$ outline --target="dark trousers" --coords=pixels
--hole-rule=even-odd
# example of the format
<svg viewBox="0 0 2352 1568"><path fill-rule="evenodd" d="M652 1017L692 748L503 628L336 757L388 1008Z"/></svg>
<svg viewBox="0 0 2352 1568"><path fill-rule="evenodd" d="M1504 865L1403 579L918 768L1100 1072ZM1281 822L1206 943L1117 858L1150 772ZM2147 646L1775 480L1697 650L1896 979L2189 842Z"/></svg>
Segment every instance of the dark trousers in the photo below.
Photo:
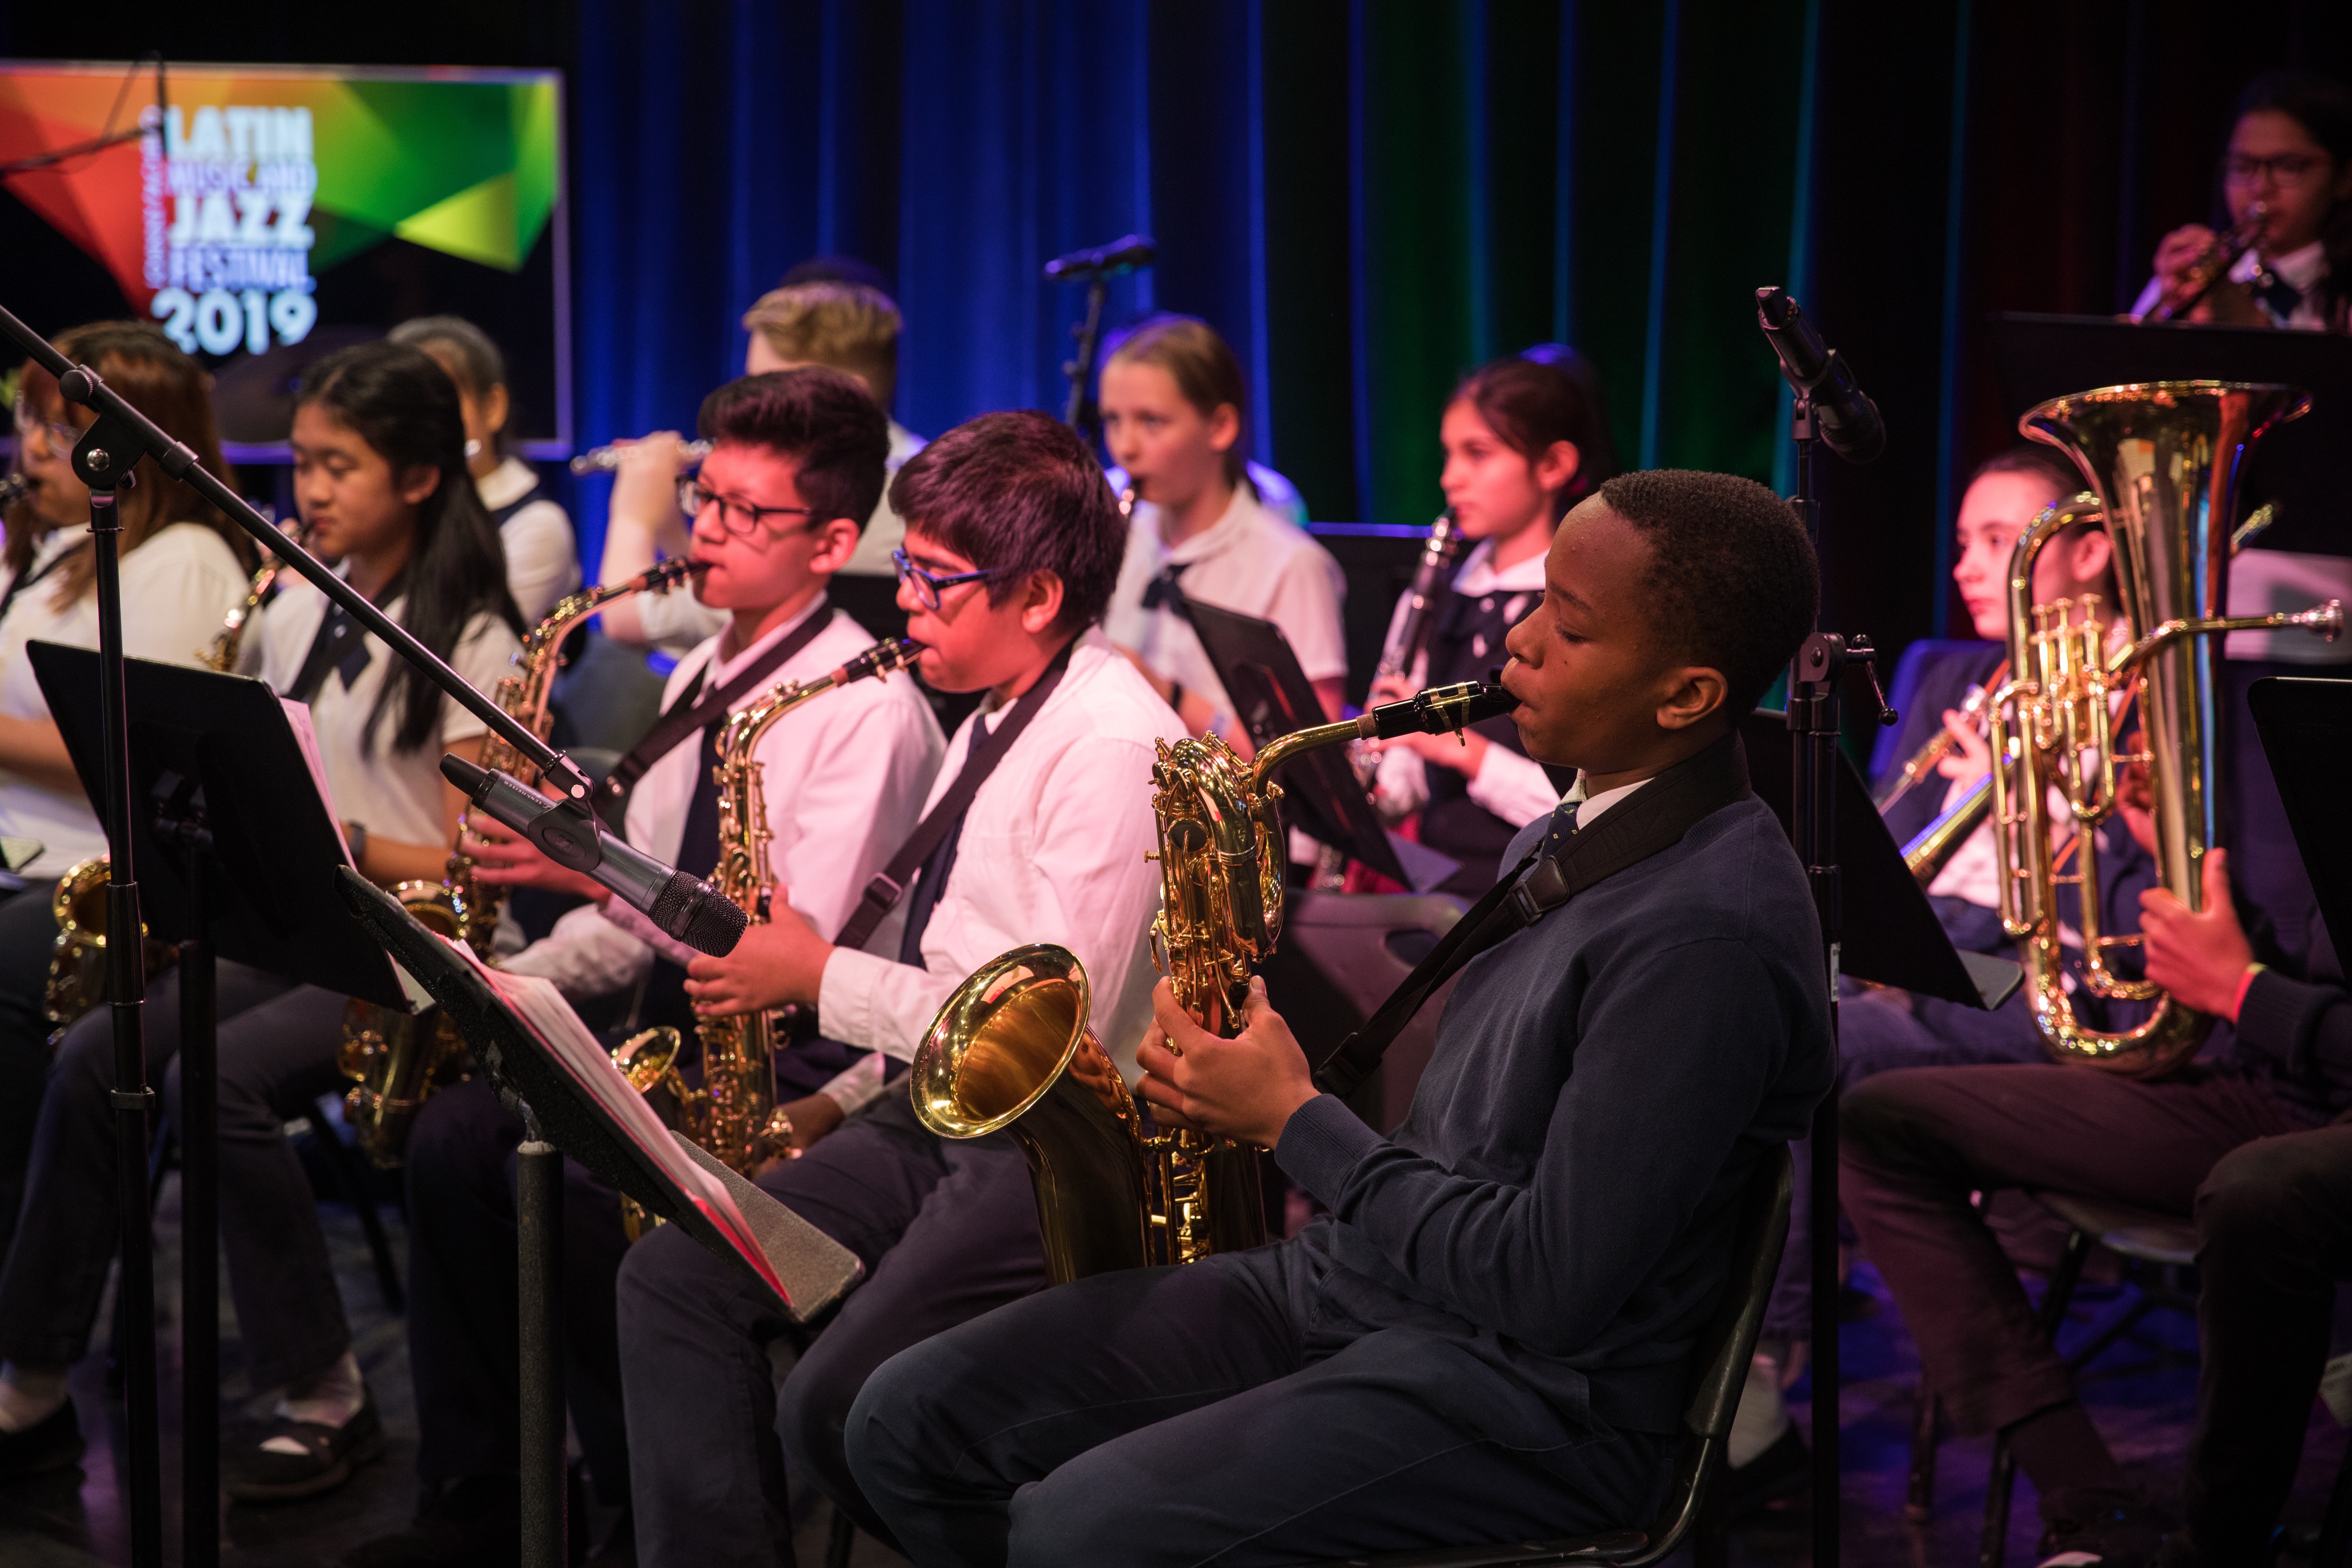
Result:
<svg viewBox="0 0 2352 1568"><path fill-rule="evenodd" d="M518 1472L520 1369L515 1172L525 1125L479 1078L439 1089L428 1100L414 1123L405 1166L410 1237L409 1343L419 1423L418 1471L429 1482ZM563 1166L562 1292L568 1400L600 1497L616 1505L628 1496L614 1281L627 1247L616 1195L569 1158Z"/></svg>
<svg viewBox="0 0 2352 1568"><path fill-rule="evenodd" d="M1839 1006L1839 1092L1843 1093L1884 1072L1908 1067L1959 1067L1996 1063L2041 1063L2048 1060L2021 993L1992 1013L1906 993L1853 990ZM1811 1143L1809 1138L1794 1143L1795 1185L1790 1231L1762 1329L1766 1338L1803 1341L1811 1339Z"/></svg>
<svg viewBox="0 0 2352 1568"><path fill-rule="evenodd" d="M314 1099L344 1082L334 1064L346 998L224 961L218 967L218 1158L221 1237L239 1328L254 1384L261 1389L306 1381L327 1372L349 1347L350 1338L309 1180L282 1128L287 1119L315 1113ZM114 1079L111 1014L102 1005L78 1020L59 1047L41 1102L23 1212L0 1281L0 1358L33 1365L68 1366L84 1354L117 1240L115 1121L109 1097ZM143 1012L149 1082L163 1077L166 1111L178 1106L179 988L176 973L150 985Z"/></svg>
<svg viewBox="0 0 2352 1568"><path fill-rule="evenodd" d="M2295 1478L2314 1393L2328 1353L2335 1282L2352 1279L2352 1127L2340 1124L2246 1142L2219 1159L2195 1195L2199 1244L2200 1371L2198 1420L2185 1487L2185 1523L2207 1568L2269 1563L2269 1539Z"/></svg>
<svg viewBox="0 0 2352 1568"><path fill-rule="evenodd" d="M760 1186L861 1258L868 1276L807 1345L778 1392L764 1346L795 1331L742 1271L667 1226L634 1247L619 1270L618 1310L637 1542L647 1564L756 1568L793 1562L782 1458L878 1538L887 1530L861 1496L848 1468L843 1436L851 1406L872 1370L908 1346L1039 1289L1047 1282L1029 1175L1020 1152L1003 1136L966 1143L942 1142L919 1126L905 1095L891 1093L809 1151L760 1179Z"/></svg>
<svg viewBox="0 0 2352 1568"><path fill-rule="evenodd" d="M1283 1244L1190 1266L1103 1274L1007 1306L908 1350L873 1374L851 1414L848 1447L858 1481L921 1568L950 1564L1253 1565L1591 1531L1649 1521L1669 1478L1675 1439L1572 1421L1511 1376L1447 1338L1400 1329L1368 1333L1319 1358L1304 1349L1315 1300L1306 1248Z"/></svg>
<svg viewBox="0 0 2352 1568"><path fill-rule="evenodd" d="M54 884L43 883L0 900L0 1258L5 1258L15 1231L49 1067L47 1038L52 1028L45 1011L46 984L57 926L49 911Z"/></svg>
<svg viewBox="0 0 2352 1568"><path fill-rule="evenodd" d="M1969 1204L1970 1191L2030 1187L2095 1195L2187 1217L2219 1162L2239 1147L2307 1127L2263 1086L2193 1068L2158 1082L2133 1081L2087 1068L2042 1065L1910 1069L1879 1076L1845 1097L1842 1112L1842 1197L1866 1252L1885 1279L1920 1350L1925 1376L1962 1433L1978 1436L2074 1397L2074 1385L2059 1355L2041 1333L2013 1267Z"/></svg>

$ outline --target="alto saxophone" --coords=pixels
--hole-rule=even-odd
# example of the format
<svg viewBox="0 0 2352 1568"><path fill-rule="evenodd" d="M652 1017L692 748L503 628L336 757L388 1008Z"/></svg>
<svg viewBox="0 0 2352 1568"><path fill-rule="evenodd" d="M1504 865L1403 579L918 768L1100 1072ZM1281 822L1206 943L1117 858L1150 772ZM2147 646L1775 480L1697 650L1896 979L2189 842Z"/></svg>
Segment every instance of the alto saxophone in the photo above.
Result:
<svg viewBox="0 0 2352 1568"><path fill-rule="evenodd" d="M103 997L106 939L106 896L110 879L109 856L100 853L71 865L52 896L53 916L58 925L44 993L45 1014L54 1026L47 1044L53 1050L68 1027ZM242 637L253 616L268 598L283 563L272 555L251 578L247 595L229 612L209 646L193 653L198 667L222 672L233 672L238 661ZM145 971L152 979L177 962L174 949L151 938L147 942Z"/></svg>
<svg viewBox="0 0 2352 1568"><path fill-rule="evenodd" d="M947 999L917 1047L908 1079L915 1109L923 1124L945 1139L971 1139L1006 1130L1023 1148L1031 1168L1049 1270L1055 1284L1117 1268L1189 1262L1265 1240L1255 1150L1191 1131L1146 1131L1113 1061L1089 1026L1090 994L1083 966L1066 948L1040 943L1010 951L974 973ZM1154 959L1183 1008L1214 1034L1235 1035L1250 975L1273 952L1281 926L1286 843L1274 773L1303 752L1360 740L1452 732L1513 710L1517 700L1494 685L1465 681L1275 740L1245 763L1217 736L1160 743L1153 781L1163 900L1151 931Z"/></svg>
<svg viewBox="0 0 2352 1568"><path fill-rule="evenodd" d="M679 1132L744 1176L791 1151L792 1125L775 1102L773 1060L786 1040L778 1014L758 1012L700 1019L695 1027L701 1053L700 1085L689 1085L677 1065L683 1040L676 1027L660 1026L642 1032L614 1050L614 1060L639 1092L667 1091ZM731 714L719 733L718 772L719 857L709 883L744 910L752 925L768 921L773 879L767 853L771 836L758 746L770 730L791 711L829 691L866 678L884 678L912 664L921 646L903 639L885 641L824 675L805 682L785 681ZM641 1214L625 1213L632 1238L644 1227Z"/></svg>
<svg viewBox="0 0 2352 1568"><path fill-rule="evenodd" d="M347 1009L338 1066L355 1084L346 1096L346 1116L360 1148L380 1167L397 1167L414 1119L431 1091L456 1074L468 1048L453 1023L436 1006L414 1015L353 998ZM592 587L564 599L530 633L494 696L501 710L543 739L552 727L549 703L564 639L573 627L615 599L640 592L664 592L703 566L677 556L617 585ZM436 935L466 942L479 957L488 957L504 892L478 882L462 844L471 826L470 808L462 815L444 880L403 880L393 891L412 917ZM510 744L494 733L486 742L481 764L526 776L527 763Z"/></svg>

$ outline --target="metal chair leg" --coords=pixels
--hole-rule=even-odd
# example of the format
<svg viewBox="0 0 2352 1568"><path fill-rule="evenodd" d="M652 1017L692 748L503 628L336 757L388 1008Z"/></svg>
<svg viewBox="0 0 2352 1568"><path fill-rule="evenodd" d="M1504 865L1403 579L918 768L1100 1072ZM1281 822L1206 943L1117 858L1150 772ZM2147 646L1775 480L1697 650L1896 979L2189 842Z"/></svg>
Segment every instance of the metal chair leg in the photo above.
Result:
<svg viewBox="0 0 2352 1568"><path fill-rule="evenodd" d="M1979 1568L2003 1568L2015 1478L2015 1458L2005 1435L1996 1433L1991 1475L1989 1480L1985 1521L1979 1547ZM2038 1329L2053 1344L2095 1239L2088 1232L2071 1230L2059 1267L2052 1278L2036 1318Z"/></svg>
<svg viewBox="0 0 2352 1568"><path fill-rule="evenodd" d="M1923 1381L1915 1398L1915 1418L1911 1441L1909 1471L1904 1510L1906 1520L1914 1523L1927 1523L1933 1515L1937 1458L1938 1403L1934 1393Z"/></svg>

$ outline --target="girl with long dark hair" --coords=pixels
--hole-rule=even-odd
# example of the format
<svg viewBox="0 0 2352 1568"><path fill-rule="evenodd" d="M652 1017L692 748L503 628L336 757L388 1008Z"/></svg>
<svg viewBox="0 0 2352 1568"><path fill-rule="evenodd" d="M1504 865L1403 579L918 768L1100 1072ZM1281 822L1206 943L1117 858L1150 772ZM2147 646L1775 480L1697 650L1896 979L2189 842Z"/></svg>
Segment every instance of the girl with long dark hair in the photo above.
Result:
<svg viewBox="0 0 2352 1568"><path fill-rule="evenodd" d="M1374 685L1372 701L1399 700L1428 685L1482 679L1505 658L1503 634L1528 613L1543 592L1546 554L1561 517L1616 471L1595 381L1573 374L1556 349L1541 359L1523 355L1494 362L1463 378L1441 418L1442 489L1471 550L1434 608L1422 657L1397 679ZM1551 812L1566 782L1526 755L1514 723L1507 718L1475 726L1465 737L1418 737L1391 744L1382 755L1375 799L1393 820L1419 812L1418 839L1461 863L1443 888L1475 896L1493 883L1503 850L1521 826Z"/></svg>
<svg viewBox="0 0 2352 1568"><path fill-rule="evenodd" d="M347 997L226 962L219 973L218 1154L221 1239L253 1386L283 1391L267 1430L224 1451L225 1487L233 1498L257 1502L303 1498L335 1487L383 1447L383 1431L356 1363L307 1175L281 1130L343 1081L335 1063ZM457 390L437 364L415 348L377 343L339 352L310 369L291 430L297 500L315 549L341 562L343 578L478 688L488 691L520 645L497 537L467 472ZM307 703L324 772L358 869L381 884L442 878L463 801L437 772L443 752L479 756L484 725L305 584L275 598L246 637L247 663L283 695ZM84 1352L112 1252L114 1178L110 1022L102 1008L85 1016L62 1039L43 1104L21 1226L0 1275L0 1478L66 1466L82 1452L65 1372ZM163 1068L167 1115L178 1105L176 980L151 990L146 1022L149 1064Z"/></svg>

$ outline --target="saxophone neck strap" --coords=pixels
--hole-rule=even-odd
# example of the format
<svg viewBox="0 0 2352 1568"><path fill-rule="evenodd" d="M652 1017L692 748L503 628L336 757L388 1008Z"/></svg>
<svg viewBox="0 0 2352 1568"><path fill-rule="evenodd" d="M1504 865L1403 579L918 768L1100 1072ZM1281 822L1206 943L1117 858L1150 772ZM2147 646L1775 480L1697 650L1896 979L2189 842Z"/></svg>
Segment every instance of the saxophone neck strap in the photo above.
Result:
<svg viewBox="0 0 2352 1568"><path fill-rule="evenodd" d="M630 791L650 767L676 747L729 712L740 700L763 684L777 669L812 644L832 623L830 601L822 595L800 625L720 686L698 696L695 685L688 685L638 744L622 758L596 790L598 814L615 828ZM714 649L711 664L719 658Z"/></svg>
<svg viewBox="0 0 2352 1568"><path fill-rule="evenodd" d="M1074 637L1058 651L1040 679L1013 705L984 742L972 751L945 793L923 817L885 868L869 881L857 905L835 939L835 946L861 950L904 896L918 870L949 835L958 830L979 789L1046 703L1065 675L1078 637Z"/></svg>
<svg viewBox="0 0 2352 1568"><path fill-rule="evenodd" d="M1567 836L1550 854L1540 842L1465 914L1364 1025L1331 1053L1313 1074L1318 1089L1344 1098L1375 1072L1387 1049L1433 994L1475 957L1531 925L1582 891L1676 845L1705 816L1750 795L1744 752L1736 731L1663 772L1590 826Z"/></svg>

